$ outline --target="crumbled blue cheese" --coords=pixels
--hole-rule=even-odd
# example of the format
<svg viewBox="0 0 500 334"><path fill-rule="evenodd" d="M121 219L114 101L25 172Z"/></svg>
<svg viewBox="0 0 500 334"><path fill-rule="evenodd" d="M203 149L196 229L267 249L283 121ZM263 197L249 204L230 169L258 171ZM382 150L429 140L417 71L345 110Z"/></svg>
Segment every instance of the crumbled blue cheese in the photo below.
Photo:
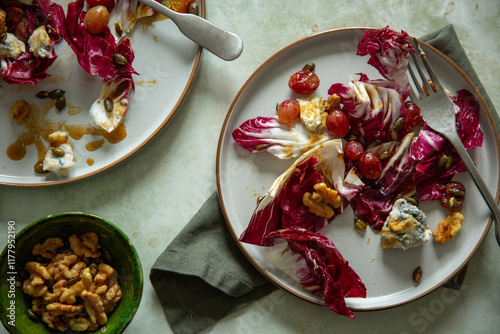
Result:
<svg viewBox="0 0 500 334"><path fill-rule="evenodd" d="M50 45L50 37L46 30L45 26L40 26L34 30L33 34L29 37L28 43L30 46L32 52L37 56L43 58L47 56L49 51Z"/></svg>
<svg viewBox="0 0 500 334"><path fill-rule="evenodd" d="M313 95L309 97L304 99L297 99L300 107L300 117L303 124L311 131L317 131L322 129L325 127L328 114L325 110L325 105L323 101L322 97L317 97Z"/></svg>
<svg viewBox="0 0 500 334"><path fill-rule="evenodd" d="M428 241L433 233L428 225L425 213L413 205L409 203L404 199L399 199L394 204L393 208L385 222L381 232L381 248L398 248L407 249L413 247L419 246Z"/></svg>
<svg viewBox="0 0 500 334"><path fill-rule="evenodd" d="M73 149L71 143L68 141L66 132L57 131L49 135L49 140L51 147L47 152L43 161L43 170L52 172L58 175L64 176L69 174L75 164L75 160L73 153ZM56 148L62 150L65 154L56 154L59 153L55 151Z"/></svg>
<svg viewBox="0 0 500 334"><path fill-rule="evenodd" d="M26 51L25 43L16 38L14 34L7 33L4 42L0 42L0 59L11 58L15 59L19 57L23 53Z"/></svg>

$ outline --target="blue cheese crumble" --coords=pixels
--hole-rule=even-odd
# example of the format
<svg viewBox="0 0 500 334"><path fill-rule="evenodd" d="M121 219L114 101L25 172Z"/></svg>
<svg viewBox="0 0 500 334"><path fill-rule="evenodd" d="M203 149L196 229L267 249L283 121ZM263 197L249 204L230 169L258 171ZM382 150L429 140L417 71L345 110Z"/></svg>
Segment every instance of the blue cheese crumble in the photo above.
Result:
<svg viewBox="0 0 500 334"><path fill-rule="evenodd" d="M385 222L381 232L381 248L396 248L407 249L421 245L431 239L432 231L428 225L425 213L413 205L409 203L404 199L399 199L394 204L393 208Z"/></svg>

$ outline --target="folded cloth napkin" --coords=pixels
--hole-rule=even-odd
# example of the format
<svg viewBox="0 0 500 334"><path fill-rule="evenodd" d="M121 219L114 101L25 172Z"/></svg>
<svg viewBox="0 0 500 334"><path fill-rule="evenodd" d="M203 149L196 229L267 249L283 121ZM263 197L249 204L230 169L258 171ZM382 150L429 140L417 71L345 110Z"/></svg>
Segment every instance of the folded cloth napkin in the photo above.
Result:
<svg viewBox="0 0 500 334"><path fill-rule="evenodd" d="M175 333L196 333L212 325L229 314L259 299L277 288L265 279L250 263L244 256L226 227L215 192L204 204L199 211L159 257L151 269L150 280L161 302L166 318ZM494 108L460 44L453 26L450 25L438 31L420 38L449 57L466 72L486 100L496 125L500 124ZM449 287L458 289L466 271L462 271L450 282Z"/></svg>

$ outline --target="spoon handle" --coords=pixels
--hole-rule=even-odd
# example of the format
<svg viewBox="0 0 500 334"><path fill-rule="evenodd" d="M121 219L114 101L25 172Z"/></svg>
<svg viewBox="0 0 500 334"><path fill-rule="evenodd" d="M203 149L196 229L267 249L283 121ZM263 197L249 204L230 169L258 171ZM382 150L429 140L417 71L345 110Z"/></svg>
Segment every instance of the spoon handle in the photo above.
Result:
<svg viewBox="0 0 500 334"><path fill-rule="evenodd" d="M234 60L242 53L243 45L241 38L235 34L228 31L208 21L197 15L180 13L174 11L159 3L154 0L138 0L142 3L148 6L172 20L183 34L190 39L215 55L225 60Z"/></svg>

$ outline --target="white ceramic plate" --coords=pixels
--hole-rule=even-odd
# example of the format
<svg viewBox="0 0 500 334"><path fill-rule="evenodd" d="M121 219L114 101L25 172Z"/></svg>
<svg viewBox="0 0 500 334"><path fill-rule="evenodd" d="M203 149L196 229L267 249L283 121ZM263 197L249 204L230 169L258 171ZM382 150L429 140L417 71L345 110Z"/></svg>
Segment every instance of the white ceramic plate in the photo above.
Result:
<svg viewBox="0 0 500 334"><path fill-rule="evenodd" d="M201 55L201 48L182 34L171 20L163 20L144 25L138 23L131 37L132 47L135 53L134 68L140 74L133 76L136 88L132 94L129 109L124 119L127 134L125 139L115 144L106 141L102 147L94 151L89 151L85 145L103 137L93 135L85 135L79 140L71 139L74 144L77 161L71 173L66 178L51 174L40 175L34 172L33 166L38 160L35 145L27 145L27 154L22 160L16 161L9 159L6 153L8 146L15 141L26 129L9 118L9 111L16 101L24 99L33 107L42 111L49 110L44 119L53 122L64 122L89 127L88 109L99 95L101 80L90 75L80 67L73 52L64 40L56 45L57 60L48 71L52 76L35 86L25 85L11 85L1 82L0 95L1 104L0 109L0 184L23 186L34 186L58 184L72 181L96 174L124 160L136 152L154 137L168 122L179 108L189 89L196 73ZM50 91L57 88L65 89L66 104L79 107L81 111L76 115L68 115L68 108L60 112L53 106L48 108L44 106L47 100L40 100L34 96L42 90ZM198 1L201 16L205 17L205 0Z"/></svg>
<svg viewBox="0 0 500 334"><path fill-rule="evenodd" d="M368 58L355 55L357 42L361 39L364 29L343 29L320 33L298 41L279 51L258 68L241 89L231 105L222 130L218 148L217 167L218 189L221 206L229 228L241 249L258 270L277 285L301 298L319 304L324 304L322 298L312 295L280 271L261 260L264 248L239 242L238 238L247 226L256 205L258 196L263 195L274 180L292 164L292 160L281 161L267 153L252 154L237 145L230 135L242 122L254 117L274 115L276 103L293 96L287 85L289 76L308 62L314 62L321 83L316 94L325 97L331 84L339 82L347 83L351 75L360 72L367 73L371 79L381 78L376 69L366 63ZM462 174L454 179L464 183L467 189L467 196L463 210L465 221L462 229L454 240L444 245L430 241L421 247L404 251L395 249L381 250L378 234L368 229L362 232L353 227L353 210L349 209L321 231L329 237L361 278L367 287L367 298L347 298L347 306L355 310L371 310L391 307L412 301L432 291L445 283L465 265L482 242L491 224L488 208L467 174ZM486 177L492 193L498 193L499 176L498 139L489 112L483 103L480 120L485 136L483 147L473 150L471 155L481 174ZM443 85L452 92L465 88L475 93L479 99L479 94L457 66L435 50L423 43L424 50L442 80ZM447 214L436 201L423 203L419 206L427 213L429 223L433 231ZM419 266L424 270L421 285L415 286L412 280L413 271Z"/></svg>

